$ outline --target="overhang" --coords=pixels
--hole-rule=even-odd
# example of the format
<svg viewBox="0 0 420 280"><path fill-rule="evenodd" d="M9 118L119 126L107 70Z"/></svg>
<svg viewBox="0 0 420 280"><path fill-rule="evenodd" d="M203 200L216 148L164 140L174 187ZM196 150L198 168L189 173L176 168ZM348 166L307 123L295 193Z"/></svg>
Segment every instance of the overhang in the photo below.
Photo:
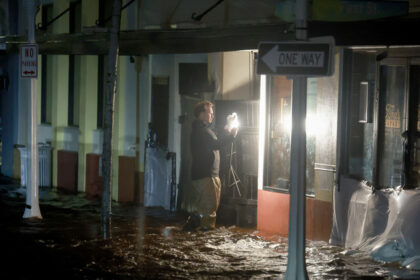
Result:
<svg viewBox="0 0 420 280"><path fill-rule="evenodd" d="M283 23L285 24L264 24L206 28L184 29L169 29L121 31L119 44L120 48L119 55L137 55L175 53L203 53L252 49L257 49L259 42L264 41L281 41L294 40L294 24ZM402 21L393 20L381 21L343 22L308 22L308 37L333 36L337 46L365 46L420 45L420 36L416 36L420 23L419 19ZM52 34L37 32L36 38L40 54L60 54L93 55L108 54L109 35L105 29L87 28L84 33L72 34ZM19 44L25 43L26 38L21 36L6 36L7 52L16 52Z"/></svg>

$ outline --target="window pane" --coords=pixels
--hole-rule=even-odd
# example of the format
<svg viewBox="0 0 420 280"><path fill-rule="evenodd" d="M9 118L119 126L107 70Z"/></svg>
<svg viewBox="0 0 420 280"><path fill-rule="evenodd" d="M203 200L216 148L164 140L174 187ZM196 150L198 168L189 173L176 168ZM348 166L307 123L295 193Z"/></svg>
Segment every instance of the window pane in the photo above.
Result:
<svg viewBox="0 0 420 280"><path fill-rule="evenodd" d="M331 191L334 183L334 177L336 158L336 133L337 111L337 88L338 82L335 77L321 79L315 78L307 78L307 121L306 134L307 138L306 145L306 194L314 194L318 191ZM267 149L268 167L268 186L273 189L288 190L290 186L290 175L291 121L291 105L292 85L293 81L283 76L273 77L273 85L269 101L269 141Z"/></svg>
<svg viewBox="0 0 420 280"><path fill-rule="evenodd" d="M324 128L325 120L319 120L317 114L317 104L318 100L317 96L318 92L318 79L314 78L307 78L307 99L306 132L306 151L307 149L306 158L306 193L313 194L314 192L314 173L316 146L316 139L318 134L321 133Z"/></svg>
<svg viewBox="0 0 420 280"><path fill-rule="evenodd" d="M74 68L75 69L74 80L73 105L73 125L75 126L79 126L79 117L80 87L80 75L78 75L80 72L80 61L81 57L79 55L75 55Z"/></svg>
<svg viewBox="0 0 420 280"><path fill-rule="evenodd" d="M52 120L52 78L51 80L52 74L51 69L53 69L53 61L51 56L46 56L46 64L47 66L45 72L47 73L46 76L46 99L45 97L46 103L46 109L45 107L46 113L46 117L45 122L51 124Z"/></svg>
<svg viewBox="0 0 420 280"><path fill-rule="evenodd" d="M401 185L403 178L403 141L402 134L404 130L404 117L406 112L404 99L405 93L405 73L406 71L404 66L382 66L380 70L380 103L379 136L378 157L379 155L379 175L378 182L380 187L391 187Z"/></svg>
<svg viewBox="0 0 420 280"><path fill-rule="evenodd" d="M410 112L410 139L410 147L411 153L408 158L409 162L409 167L410 171L409 178L409 187L414 188L420 186L420 65L413 65L410 69Z"/></svg>
<svg viewBox="0 0 420 280"><path fill-rule="evenodd" d="M290 142L291 120L291 105L292 81L283 76L275 76L273 79L273 89L270 98L269 108L270 112L270 125L269 129L270 133L269 138L268 153L269 183L270 187L277 189L283 189L287 190L289 188L290 166Z"/></svg>

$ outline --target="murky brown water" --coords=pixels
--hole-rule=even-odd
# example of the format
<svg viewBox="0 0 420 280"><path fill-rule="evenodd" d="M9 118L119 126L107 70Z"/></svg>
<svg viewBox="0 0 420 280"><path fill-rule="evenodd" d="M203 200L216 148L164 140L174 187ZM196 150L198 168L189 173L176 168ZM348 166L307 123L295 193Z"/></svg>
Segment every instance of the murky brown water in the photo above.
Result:
<svg viewBox="0 0 420 280"><path fill-rule="evenodd" d="M241 279L282 278L286 269L287 261L287 239L276 236L268 236L253 230L247 230L234 227L220 227L215 230L206 232L186 232L181 229L186 217L169 213L160 209L148 209L127 205L113 204L112 239L103 240L100 222L100 202L96 200L88 200L82 195L66 195L48 191L40 191L41 210L44 220L22 220L24 197L24 189L1 186L0 191L0 234L2 251L7 260L3 262L0 279L181 279ZM374 262L366 254L359 252L347 252L342 248L332 246L324 242L307 242L307 268L310 279L420 279L420 273L401 269L396 265L387 265Z"/></svg>

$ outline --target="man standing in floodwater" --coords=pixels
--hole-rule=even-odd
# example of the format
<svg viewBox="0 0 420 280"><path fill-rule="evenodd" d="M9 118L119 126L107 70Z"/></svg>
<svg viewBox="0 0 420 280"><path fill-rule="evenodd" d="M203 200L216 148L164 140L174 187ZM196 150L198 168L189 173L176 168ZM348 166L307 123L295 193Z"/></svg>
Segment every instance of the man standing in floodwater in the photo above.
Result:
<svg viewBox="0 0 420 280"><path fill-rule="evenodd" d="M193 193L193 203L192 201L193 212L188 219L184 229L194 229L198 227L203 230L215 229L216 220L216 212L220 203L221 182L219 177L220 157L219 151L222 146L231 144L236 136L238 131L237 127L233 128L225 127L226 134L219 139L216 134L209 128L214 119L213 108L213 104L205 100L196 104L194 108L194 114L195 118L192 124L191 141L192 165L191 176Z"/></svg>

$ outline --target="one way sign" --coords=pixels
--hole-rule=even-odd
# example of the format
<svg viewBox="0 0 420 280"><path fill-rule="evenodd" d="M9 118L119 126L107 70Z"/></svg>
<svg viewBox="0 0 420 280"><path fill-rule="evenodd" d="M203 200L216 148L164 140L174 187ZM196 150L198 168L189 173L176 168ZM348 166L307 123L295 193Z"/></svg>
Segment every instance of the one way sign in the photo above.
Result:
<svg viewBox="0 0 420 280"><path fill-rule="evenodd" d="M333 70L333 64L334 58L333 54L334 46L334 39L331 37L323 37L305 41L279 42L260 42L258 49L258 58L257 74L279 75L300 76L327 76L332 74Z"/></svg>

